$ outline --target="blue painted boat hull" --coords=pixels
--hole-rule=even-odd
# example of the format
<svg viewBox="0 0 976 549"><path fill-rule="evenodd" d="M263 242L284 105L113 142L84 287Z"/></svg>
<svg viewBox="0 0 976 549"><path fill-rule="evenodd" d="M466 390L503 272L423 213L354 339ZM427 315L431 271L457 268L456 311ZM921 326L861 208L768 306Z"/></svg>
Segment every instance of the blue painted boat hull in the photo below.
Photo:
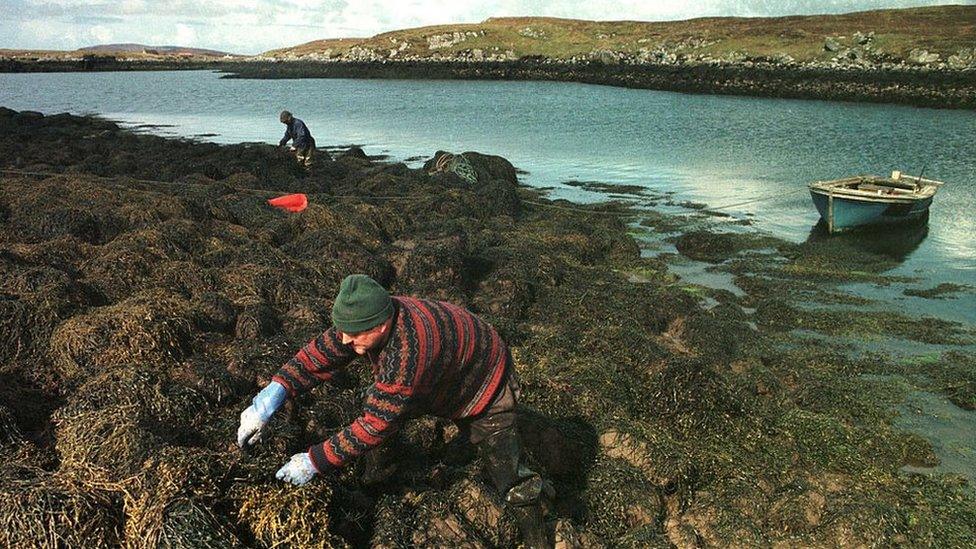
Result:
<svg viewBox="0 0 976 549"><path fill-rule="evenodd" d="M932 197L922 199L910 202L892 203L862 201L841 197L835 195L833 199L833 231L840 231L857 227L871 225L882 225L918 222L926 218L932 201ZM827 195L811 190L811 195L814 203L824 222L829 224L829 200Z"/></svg>

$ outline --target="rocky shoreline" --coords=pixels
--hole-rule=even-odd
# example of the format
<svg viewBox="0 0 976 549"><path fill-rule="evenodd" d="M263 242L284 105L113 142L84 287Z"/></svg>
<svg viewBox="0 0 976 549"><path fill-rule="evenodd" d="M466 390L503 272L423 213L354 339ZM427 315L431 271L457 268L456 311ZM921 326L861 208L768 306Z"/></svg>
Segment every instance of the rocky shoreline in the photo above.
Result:
<svg viewBox="0 0 976 549"><path fill-rule="evenodd" d="M22 57L12 58L0 58L0 73L28 73L138 71L201 70L218 70L231 68L224 62L203 60L196 61L176 60L131 60L119 59L113 56L88 56L73 58Z"/></svg>
<svg viewBox="0 0 976 549"><path fill-rule="evenodd" d="M558 547L832 546L970 546L976 542L976 501L964 476L905 472L903 466L930 467L939 461L928 440L893 427L891 409L913 390L942 392L961 408L976 409L976 331L956 323L852 306L869 304L834 284L866 280L889 285L891 261L844 239L813 240L799 245L752 233L731 233L705 225L707 212L690 220L618 203L585 207L548 199L518 182L516 168L503 158L468 151L466 177L371 160L359 149L338 150L308 173L269 144L219 145L134 133L97 118L0 110L0 375L0 513L2 546L115 546L302 547L517 546L512 524L477 473L477 463L457 452L451 423L427 418L409 424L394 443L397 469L365 459L332 477L295 489L272 478L284 458L342 426L358 413L358 387L369 378L363 367L284 410L265 444L250 456L236 452L233 437L241 409L282 362L326 324L339 280L352 271L367 273L399 293L450 300L467 306L496 325L510 344L524 387L522 433L532 461L557 487L550 520ZM881 354L849 354L844 339L895 338L952 349L924 365ZM684 283L667 269L679 256L703 262L732 276L741 293ZM298 215L269 208L267 197L306 192L311 206ZM643 258L640 249L663 241L678 251Z"/></svg>
<svg viewBox="0 0 976 549"><path fill-rule="evenodd" d="M459 62L409 61L385 62L313 62L292 61L275 63L249 63L227 68L233 78L372 78L427 79L550 80L692 93L906 104L925 107L971 109L976 108L976 70L928 69L906 67L886 69L867 67L786 66L772 62L758 62L703 64L650 64L556 63L541 61Z"/></svg>
<svg viewBox="0 0 976 549"><path fill-rule="evenodd" d="M630 63L594 61L558 62L542 59L491 61L451 60L312 61L306 60L197 61L193 62L125 61L109 57L75 60L0 61L0 72L49 72L159 70L215 70L225 72L229 78L287 79L292 78L349 78L523 80L562 81L690 93L902 104L930 108L976 109L976 69L903 65L813 64L787 63L769 60L719 61L704 63Z"/></svg>

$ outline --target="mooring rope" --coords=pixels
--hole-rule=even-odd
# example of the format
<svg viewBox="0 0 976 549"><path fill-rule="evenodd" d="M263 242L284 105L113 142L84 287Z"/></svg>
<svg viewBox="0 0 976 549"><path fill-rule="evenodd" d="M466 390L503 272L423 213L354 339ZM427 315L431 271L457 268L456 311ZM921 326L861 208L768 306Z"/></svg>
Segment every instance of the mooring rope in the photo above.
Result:
<svg viewBox="0 0 976 549"><path fill-rule="evenodd" d="M552 204L530 200L522 199L521 202L551 209L556 210L597 215L617 216L626 217L631 217L640 215L640 212L636 211L625 212L601 211L580 207L575 207Z"/></svg>
<svg viewBox="0 0 976 549"><path fill-rule="evenodd" d="M87 173L68 173L46 172L6 169L0 169L0 173L44 177L79 176L85 176L111 180L125 179L129 182L157 185L184 186L193 184L167 181L131 178L124 176L105 176ZM521 202L549 209L595 215L622 217L632 217L641 215L640 211L601 211L583 207L566 206L524 199ZM781 198L806 191L805 188L783 192L735 203L714 207L709 207L694 211L715 212ZM327 195L330 199L349 200L423 200L426 196L405 196L399 195L379 196L357 195ZM230 186L236 190L271 195L287 194L287 191ZM445 155L437 161L437 168L441 168L444 158L449 156ZM160 192L153 189L140 189L147 192Z"/></svg>
<svg viewBox="0 0 976 549"><path fill-rule="evenodd" d="M0 173L13 173L11 174L45 177L78 176L85 176L108 180L125 179L129 182L158 185L181 186L191 185L194 183L185 183L132 178L125 176L106 176L88 173L79 173L35 172L19 170L0 169ZM336 199L385 200L413 200L426 198L422 196L396 196L346 195L327 195L331 198ZM273 195L289 194L289 192L281 190L257 189L227 185L237 191L242 191ZM153 189L139 189L148 192L161 192ZM311 195L320 193L307 193Z"/></svg>
<svg viewBox="0 0 976 549"><path fill-rule="evenodd" d="M806 187L799 189L794 189L792 190L758 198L736 203L729 204L721 206L704 208L704 211L716 211L738 207L780 198L807 191Z"/></svg>

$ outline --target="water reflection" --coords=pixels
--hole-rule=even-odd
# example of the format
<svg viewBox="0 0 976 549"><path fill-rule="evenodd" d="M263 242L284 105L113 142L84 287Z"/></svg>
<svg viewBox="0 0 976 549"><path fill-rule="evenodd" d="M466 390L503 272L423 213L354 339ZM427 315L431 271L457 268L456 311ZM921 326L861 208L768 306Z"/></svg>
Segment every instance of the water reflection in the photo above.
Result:
<svg viewBox="0 0 976 549"><path fill-rule="evenodd" d="M928 219L928 212L924 217L910 224L869 227L864 227L841 233L829 234L826 224L821 219L811 229L806 241L808 244L812 243L829 241L848 246L868 254L879 255L898 262L904 262L919 246L925 239L929 232Z"/></svg>

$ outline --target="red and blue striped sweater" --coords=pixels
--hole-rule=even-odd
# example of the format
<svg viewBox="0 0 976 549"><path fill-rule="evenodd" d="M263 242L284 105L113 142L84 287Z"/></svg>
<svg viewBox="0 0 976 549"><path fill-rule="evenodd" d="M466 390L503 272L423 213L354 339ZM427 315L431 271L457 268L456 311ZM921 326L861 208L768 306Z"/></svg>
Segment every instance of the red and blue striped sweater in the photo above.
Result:
<svg viewBox="0 0 976 549"><path fill-rule="evenodd" d="M487 407L511 365L511 357L505 344L492 326L461 307L443 302L397 296L393 298L395 309L391 334L382 349L366 354L374 375L374 384L367 392L363 413L348 426L320 444L308 449L312 462L320 472L329 466L340 467L355 457L379 445L407 419L426 414L455 419L477 415ZM341 343L341 335L333 326L309 342L274 375L273 380L283 385L292 397L327 381L357 356L351 347Z"/></svg>

